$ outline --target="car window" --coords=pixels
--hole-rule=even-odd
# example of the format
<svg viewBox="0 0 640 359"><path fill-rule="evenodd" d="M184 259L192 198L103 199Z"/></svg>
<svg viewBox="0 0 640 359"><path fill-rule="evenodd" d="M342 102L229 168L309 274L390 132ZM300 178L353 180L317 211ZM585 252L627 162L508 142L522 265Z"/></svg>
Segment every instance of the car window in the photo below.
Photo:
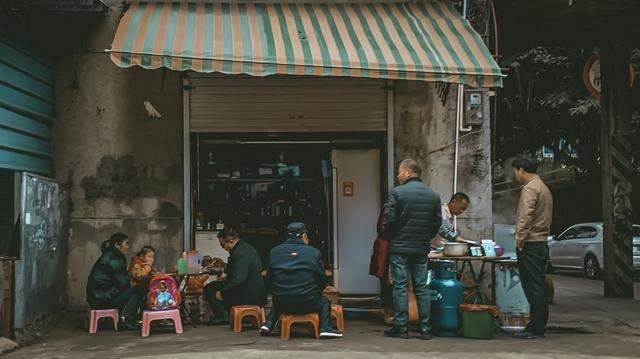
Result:
<svg viewBox="0 0 640 359"><path fill-rule="evenodd" d="M593 227L588 226L584 226L582 227L578 227L579 231L576 237L577 238L583 239L588 238L593 238L597 236L597 229Z"/></svg>
<svg viewBox="0 0 640 359"><path fill-rule="evenodd" d="M579 228L581 227L573 227L571 228L570 228L561 234L558 238L558 240L565 240L576 239L579 232L580 232Z"/></svg>
<svg viewBox="0 0 640 359"><path fill-rule="evenodd" d="M593 238L597 236L597 230L595 227L587 226L578 226L570 228L559 236L557 240L565 240L578 239Z"/></svg>

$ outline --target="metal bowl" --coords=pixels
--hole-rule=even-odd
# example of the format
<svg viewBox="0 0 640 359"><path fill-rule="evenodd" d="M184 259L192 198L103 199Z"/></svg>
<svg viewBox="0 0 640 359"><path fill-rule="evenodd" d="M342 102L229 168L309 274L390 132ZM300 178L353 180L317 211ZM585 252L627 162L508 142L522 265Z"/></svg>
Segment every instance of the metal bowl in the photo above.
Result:
<svg viewBox="0 0 640 359"><path fill-rule="evenodd" d="M455 257L466 256L468 252L470 246L466 243L462 243L454 242L452 243L445 243L444 251L444 255L447 256Z"/></svg>

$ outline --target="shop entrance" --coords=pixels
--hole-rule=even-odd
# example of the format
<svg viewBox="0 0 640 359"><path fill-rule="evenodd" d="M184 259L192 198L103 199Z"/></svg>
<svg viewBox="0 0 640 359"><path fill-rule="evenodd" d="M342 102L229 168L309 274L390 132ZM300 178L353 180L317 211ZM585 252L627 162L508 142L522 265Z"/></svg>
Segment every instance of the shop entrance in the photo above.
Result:
<svg viewBox="0 0 640 359"><path fill-rule="evenodd" d="M283 134L275 136L236 134L236 140L229 140L227 135L198 133L193 135L195 157L192 166L194 177L194 211L195 249L204 254L226 258L227 254L220 249L216 237L217 231L225 227L232 227L239 230L241 237L255 247L265 263L270 250L286 238L286 224L295 221L305 222L310 233L311 244L320 250L327 267L334 275L333 281L342 293L357 294L372 294L378 290L377 281L368 275L368 262L372 243L376 233L376 222L382 194L383 166L382 148L385 138L380 134L367 133L343 135L338 134L310 135Z"/></svg>
<svg viewBox="0 0 640 359"><path fill-rule="evenodd" d="M312 242L321 252L325 263L334 275L333 283L342 294L370 294L378 292L378 283L367 273L372 243L376 234L376 222L388 181L389 119L388 107L390 92L385 81L366 79L282 76L263 78L236 76L190 74L185 81L185 129L192 134L184 141L191 167L185 175L189 182L191 196L185 205L191 242L189 246L203 253L224 258L227 254L220 249L216 237L217 231L226 226L237 228L243 239L254 245L265 262L271 248L285 240L285 226L292 221L303 221L309 228Z"/></svg>

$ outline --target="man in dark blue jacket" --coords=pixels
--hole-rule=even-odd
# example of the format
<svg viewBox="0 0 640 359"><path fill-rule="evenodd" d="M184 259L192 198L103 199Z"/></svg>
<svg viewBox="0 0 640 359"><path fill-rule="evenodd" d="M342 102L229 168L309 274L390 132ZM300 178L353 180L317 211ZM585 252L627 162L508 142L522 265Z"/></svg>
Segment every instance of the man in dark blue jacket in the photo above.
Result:
<svg viewBox="0 0 640 359"><path fill-rule="evenodd" d="M268 275L267 280L271 284L273 300L273 307L268 320L260 329L261 335L268 335L272 330L281 313L294 314L318 313L320 320L320 338L325 339L342 337L341 333L330 327L331 304L327 298L322 295L327 283L320 252L315 248L309 245L309 239L304 223L295 222L287 225L287 238L285 242L273 248L270 253L267 271Z"/></svg>
<svg viewBox="0 0 640 359"><path fill-rule="evenodd" d="M383 222L386 237L390 241L388 249L390 268L393 284L393 303L395 315L394 328L384 332L385 336L408 339L408 293L409 277L411 276L414 291L417 300L419 315L420 338L427 340L432 338L429 325L430 299L427 284L427 256L430 249L430 242L436 236L441 225L441 202L440 197L419 179L422 171L417 161L410 159L405 159L400 163L397 179L401 185L393 189L385 206Z"/></svg>

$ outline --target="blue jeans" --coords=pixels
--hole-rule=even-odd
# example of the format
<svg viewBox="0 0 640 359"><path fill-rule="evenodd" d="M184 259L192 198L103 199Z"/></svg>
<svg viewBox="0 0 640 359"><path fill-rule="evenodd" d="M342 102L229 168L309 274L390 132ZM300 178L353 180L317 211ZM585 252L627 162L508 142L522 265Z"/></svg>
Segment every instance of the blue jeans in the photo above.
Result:
<svg viewBox="0 0 640 359"><path fill-rule="evenodd" d="M411 277L418 307L419 315L419 329L422 331L430 331L429 321L431 300L428 285L428 260L426 254L422 255L410 255L390 254L390 269L393 282L393 306L395 314L395 329L398 331L406 331L408 323L408 295L409 277Z"/></svg>

